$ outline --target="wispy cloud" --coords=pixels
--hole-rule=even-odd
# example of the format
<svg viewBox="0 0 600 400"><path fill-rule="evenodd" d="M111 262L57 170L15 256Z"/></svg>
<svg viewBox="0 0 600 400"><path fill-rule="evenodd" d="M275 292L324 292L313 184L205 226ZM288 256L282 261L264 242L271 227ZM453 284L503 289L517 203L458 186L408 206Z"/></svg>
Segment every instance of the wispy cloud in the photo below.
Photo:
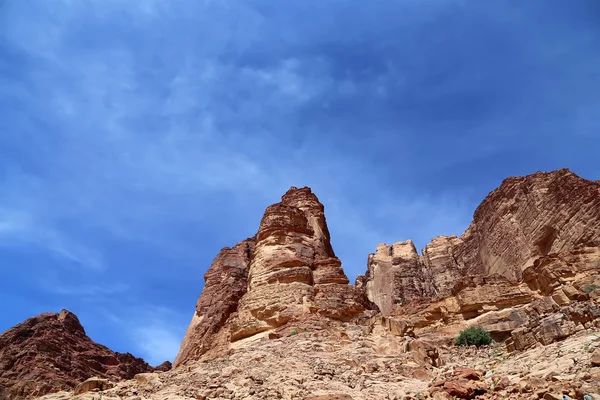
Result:
<svg viewBox="0 0 600 400"><path fill-rule="evenodd" d="M78 267L82 267L94 271L101 271L104 267L101 256L97 253L85 246L81 246L74 240L65 238L61 232L57 230L53 226L44 224L43 222L36 220L36 217L28 212L31 210L23 209L12 210L4 208L0 208L0 246L11 246L23 248L36 248L42 251L46 251L55 256L69 261Z"/></svg>
<svg viewBox="0 0 600 400"><path fill-rule="evenodd" d="M178 313L168 309L162 308L156 308L154 309L138 310L135 318L127 324L126 328L132 341L135 345L138 351L146 361L152 365L158 365L165 361L173 361L179 349L181 341L183 337L182 327L177 319Z"/></svg>

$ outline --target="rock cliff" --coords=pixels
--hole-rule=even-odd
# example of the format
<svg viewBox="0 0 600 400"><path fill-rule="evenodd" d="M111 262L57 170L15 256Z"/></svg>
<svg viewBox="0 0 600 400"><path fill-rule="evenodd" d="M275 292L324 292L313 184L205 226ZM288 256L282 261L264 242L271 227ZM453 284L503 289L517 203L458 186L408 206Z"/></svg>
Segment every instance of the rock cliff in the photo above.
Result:
<svg viewBox="0 0 600 400"><path fill-rule="evenodd" d="M376 253L369 255L366 276L357 278L357 284L380 309L388 328L402 326L402 335L409 331L416 335L433 334L439 336L453 336L467 325L482 325L497 340L508 340L510 350L522 350L540 343L546 345L600 324L600 310L598 303L600 292L600 184L586 180L565 169L548 173L539 173L524 177L506 179L499 188L491 192L475 212L473 221L462 237L444 236L433 239L419 255L411 241L378 246Z"/></svg>
<svg viewBox="0 0 600 400"><path fill-rule="evenodd" d="M282 198L281 202L269 206L266 210L255 237L239 244L232 249L224 249L215 260L205 277L205 288L201 294L191 323L175 362L176 367L198 359L210 349L216 353L227 348L227 341L233 342L308 318L349 321L373 306L361 291L350 285L341 265L332 248L323 206L309 188L292 188Z"/></svg>
<svg viewBox="0 0 600 400"><path fill-rule="evenodd" d="M566 252L587 246L600 247L600 183L580 178L569 170L564 169L548 173L537 173L529 176L508 178L495 190L488 195L474 213L473 221L460 238L453 236L443 236L433 239L423 250L419 257L411 241L397 243L391 246L380 245L375 253L370 255L366 275L357 279L367 296L378 305L384 315L390 315L396 306L401 306L410 301L450 297L476 277L496 275L516 284L523 280L523 271L532 266L538 259L553 254Z"/></svg>
<svg viewBox="0 0 600 400"><path fill-rule="evenodd" d="M79 383L93 376L108 378L114 381L133 378L136 373L151 372L158 370L151 367L143 360L128 353L124 354L114 352L105 347L94 342L87 336L84 329L75 314L63 309L60 313L45 313L27 320L6 331L0 335L0 389L0 396L13 400L30 397L73 388ZM170 362L158 369L165 370L170 369Z"/></svg>
<svg viewBox="0 0 600 400"><path fill-rule="evenodd" d="M228 344L228 336L224 325L231 315L237 311L239 301L247 291L248 275L249 266L256 242L255 238L249 238L239 243L232 248L224 247L214 260L211 266L204 276L205 285L196 305L196 310L181 345L179 353L174 362L175 367L185 360L198 358L209 350Z"/></svg>

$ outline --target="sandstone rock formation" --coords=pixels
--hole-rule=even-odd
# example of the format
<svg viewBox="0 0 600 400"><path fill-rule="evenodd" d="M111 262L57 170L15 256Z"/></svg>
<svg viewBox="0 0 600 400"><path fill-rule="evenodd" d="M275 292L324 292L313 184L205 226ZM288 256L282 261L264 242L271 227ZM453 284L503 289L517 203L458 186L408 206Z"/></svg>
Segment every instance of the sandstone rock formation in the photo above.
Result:
<svg viewBox="0 0 600 400"><path fill-rule="evenodd" d="M499 274L517 282L521 279L523 270L539 257L575 249L584 245L600 246L600 183L583 179L566 169L546 173L538 173L523 177L515 177L506 179L499 188L489 194L475 212L473 222L461 238L462 242L453 253L460 267L474 274Z"/></svg>
<svg viewBox="0 0 600 400"><path fill-rule="evenodd" d="M418 335L424 333L453 334L467 325L481 324L498 340L510 339L512 349L524 349L539 343L548 344L599 323L600 313L594 288L600 287L600 185L596 182L584 180L566 169L549 173L539 173L525 177L507 179L483 201L475 213L473 222L461 237L444 236L433 239L419 257L411 241L379 246L375 254L369 256L367 274L357 279L357 284L380 309L384 316L393 316L388 321L412 327L412 332Z"/></svg>
<svg viewBox="0 0 600 400"><path fill-rule="evenodd" d="M368 258L368 270L365 278L364 291L379 308L384 315L389 315L397 304L402 304L415 299L429 298L434 296L435 292L430 269L425 264L419 255L412 241L398 242L391 246L379 245L375 254L370 254Z"/></svg>
<svg viewBox="0 0 600 400"><path fill-rule="evenodd" d="M0 389L0 398L14 400L72 388L84 380L95 376L108 378L114 381L132 378L136 373L154 371L146 362L127 353L123 354L114 352L105 347L94 342L87 336L77 317L66 309L58 313L45 313L27 320L6 331L0 335Z"/></svg>
<svg viewBox="0 0 600 400"><path fill-rule="evenodd" d="M136 374L132 380L116 383L92 379L79 390L100 390L104 400L258 399L382 399L397 400L471 398L494 400L504 399L577 398L600 398L600 241L600 182L587 181L566 170L507 179L483 201L464 235L435 237L419 254L411 241L379 246L368 260L367 272L351 287L331 246L323 206L309 188L291 188L278 203L267 208L256 235L218 253L205 277L205 285L172 371ZM496 341L483 348L455 346L456 333L469 326L483 326ZM46 400L97 400L93 392L48 394Z"/></svg>
<svg viewBox="0 0 600 400"><path fill-rule="evenodd" d="M548 173L538 173L524 177L507 178L499 188L490 193L475 212L473 222L459 239L455 236L434 238L424 249L421 256L417 254L411 241L397 243L391 246L380 245L375 254L370 255L367 274L359 280L369 298L377 304L384 314L390 314L394 305L401 305L413 299L450 296L464 276L500 275L515 283L523 280L523 271L541 257L551 254L573 250L585 246L600 246L600 183L583 179L565 169Z"/></svg>
<svg viewBox="0 0 600 400"><path fill-rule="evenodd" d="M197 359L209 350L217 348L216 343L226 346L226 340L233 342L307 318L313 317L343 321L351 320L373 306L361 291L350 285L332 248L323 206L309 188L292 188L282 198L281 202L270 206L266 209L256 236L220 253L205 276L206 286L197 303L196 311L175 362L175 367Z"/></svg>
<svg viewBox="0 0 600 400"><path fill-rule="evenodd" d="M419 257L411 241L397 243L391 246L380 245L375 254L370 255L367 273L360 280L368 297L378 305L384 314L389 314L392 308L389 304L400 305L415 299L451 296L464 277L496 275L502 276L513 282L523 281L523 271L541 257L587 246L600 246L600 183L580 178L568 170L560 170L548 173L538 173L524 177L507 178L499 188L490 193L475 212L473 222L460 238L443 236L432 240Z"/></svg>

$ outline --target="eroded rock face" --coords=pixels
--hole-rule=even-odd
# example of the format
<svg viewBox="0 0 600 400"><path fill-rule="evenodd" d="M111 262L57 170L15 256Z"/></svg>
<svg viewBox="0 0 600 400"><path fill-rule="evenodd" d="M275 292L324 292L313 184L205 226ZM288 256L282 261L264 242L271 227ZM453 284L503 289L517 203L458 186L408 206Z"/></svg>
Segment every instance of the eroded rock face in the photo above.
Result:
<svg viewBox="0 0 600 400"><path fill-rule="evenodd" d="M391 246L383 245L378 246L376 253L369 256L367 274L357 279L357 285L365 292L369 299L378 305L384 315L391 315L395 309L415 300L436 300L457 296L461 312L470 312L469 307L480 309L484 305L496 307L489 298L496 297L501 309L507 304L514 305L531 300L531 295L517 287L524 277L524 272L538 260L549 255L566 253L584 247L600 247L600 183L583 179L567 170L559 170L553 172L506 179L499 188L490 193L475 212L473 221L461 237L443 236L433 239L423 250L420 257L411 242L400 242ZM464 289L470 286L481 286L480 289ZM552 290L546 286L542 291Z"/></svg>
<svg viewBox="0 0 600 400"><path fill-rule="evenodd" d="M155 370L141 359L135 357L128 353L124 354L114 352L105 347L94 342L87 336L77 317L69 311L63 310L59 313L45 313L27 320L6 331L0 335L0 387L4 388L4 395L11 399L27 398L61 390L68 390L91 377L101 377L116 381L133 378L134 374Z"/></svg>
<svg viewBox="0 0 600 400"><path fill-rule="evenodd" d="M423 250L423 262L427 268L428 273L432 279L432 289L437 297L447 297L451 295L455 285L462 279L462 272L454 259L453 250L461 244L461 241L456 235L450 236L441 236L434 238L431 242L427 244Z"/></svg>
<svg viewBox="0 0 600 400"><path fill-rule="evenodd" d="M219 255L206 276L206 285L198 303L195 313L175 363L176 367L198 358L218 344L224 344L224 337L232 342L297 321L308 315L344 321L353 319L372 306L362 291L350 285L339 260L332 249L323 206L309 188L292 188L282 198L282 202L269 206L266 210L255 238ZM236 269L227 268L223 265L228 258L235 260Z"/></svg>
<svg viewBox="0 0 600 400"><path fill-rule="evenodd" d="M600 183L580 178L569 170L564 169L548 173L538 173L523 177L514 177L506 179L499 188L489 194L475 212L473 222L461 238L462 242L453 252L459 265L473 274L499 274L516 281L522 279L522 271L541 256L572 250L583 245L600 245Z"/></svg>
<svg viewBox="0 0 600 400"><path fill-rule="evenodd" d="M418 254L412 241L394 243L390 246L384 244L379 245L375 254L370 254L368 258L368 269L366 275L366 281L364 289L368 298L378 306L383 315L389 315L396 305L402 305L412 300L433 297L435 291L430 269Z"/></svg>
<svg viewBox="0 0 600 400"><path fill-rule="evenodd" d="M183 361L189 359L196 359L210 349L228 343L227 334L218 335L232 313L237 311L239 301L247 291L248 275L249 267L256 241L253 237L239 243L232 248L223 248L214 260L211 266L204 276L205 285L196 305L196 310L194 314L174 363L176 367Z"/></svg>

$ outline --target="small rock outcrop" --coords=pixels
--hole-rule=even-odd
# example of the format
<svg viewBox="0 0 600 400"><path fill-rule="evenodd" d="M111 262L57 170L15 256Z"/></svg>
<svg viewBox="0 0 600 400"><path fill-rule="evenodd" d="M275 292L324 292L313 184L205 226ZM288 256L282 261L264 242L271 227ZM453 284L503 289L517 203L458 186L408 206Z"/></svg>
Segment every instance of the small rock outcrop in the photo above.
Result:
<svg viewBox="0 0 600 400"><path fill-rule="evenodd" d="M205 276L206 284L197 304L196 311L175 362L175 367L197 359L209 350L217 348L228 340L234 342L265 331L269 331L309 316L318 318L345 321L351 320L373 306L361 291L350 285L341 265L332 248L323 206L309 188L291 188L282 198L282 202L269 206L266 210L255 237L239 244L232 249L223 249Z"/></svg>
<svg viewBox="0 0 600 400"><path fill-rule="evenodd" d="M375 254L370 254L368 258L368 268L365 278L364 289L366 294L379 308L383 315L389 315L397 304L404 304L412 300L433 297L435 292L431 271L418 254L413 242L409 240L405 242L399 242L390 246L383 244L378 246Z"/></svg>
<svg viewBox="0 0 600 400"><path fill-rule="evenodd" d="M115 381L132 378L137 373L155 371L145 361L130 354L116 353L105 347L92 341L86 334L76 315L65 309L58 313L45 313L27 320L6 331L0 335L0 389L0 395L12 400L34 397L62 390L69 390L89 378L94 377L106 378Z"/></svg>

